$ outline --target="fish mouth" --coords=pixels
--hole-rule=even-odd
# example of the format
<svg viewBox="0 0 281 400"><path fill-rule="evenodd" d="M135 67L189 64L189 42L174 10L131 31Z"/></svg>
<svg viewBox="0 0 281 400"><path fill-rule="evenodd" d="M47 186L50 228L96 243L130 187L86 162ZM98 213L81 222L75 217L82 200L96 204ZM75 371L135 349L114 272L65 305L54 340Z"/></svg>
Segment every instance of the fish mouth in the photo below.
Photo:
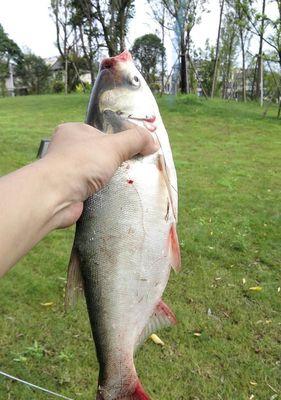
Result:
<svg viewBox="0 0 281 400"><path fill-rule="evenodd" d="M154 115L144 115L146 116L130 114L125 113L120 110L115 111L111 109L107 108L107 109L103 110L103 113L110 113L116 116L118 118L115 120L130 122L134 124L137 122L141 123L142 121L143 126L151 132L153 132L156 130L156 126L155 122L156 120L156 116Z"/></svg>
<svg viewBox="0 0 281 400"><path fill-rule="evenodd" d="M127 117L129 119L143 121L149 123L154 123L156 120L156 116L152 115L154 116L147 116L143 117L139 116L135 116L131 114Z"/></svg>
<svg viewBox="0 0 281 400"><path fill-rule="evenodd" d="M148 116L142 117L130 115L128 117L129 120L138 121L139 121L143 122L143 126L151 132L154 132L157 128L155 123L156 119L156 116Z"/></svg>

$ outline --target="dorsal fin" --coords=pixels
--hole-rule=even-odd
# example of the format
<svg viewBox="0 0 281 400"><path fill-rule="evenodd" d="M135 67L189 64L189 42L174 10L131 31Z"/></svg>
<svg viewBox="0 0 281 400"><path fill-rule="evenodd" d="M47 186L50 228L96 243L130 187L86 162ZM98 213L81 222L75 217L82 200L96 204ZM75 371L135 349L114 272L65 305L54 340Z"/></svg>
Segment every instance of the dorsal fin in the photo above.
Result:
<svg viewBox="0 0 281 400"><path fill-rule="evenodd" d="M67 280L65 296L65 307L72 306L76 304L79 295L83 293L83 280L80 267L80 260L77 251L74 246L73 246L68 267Z"/></svg>

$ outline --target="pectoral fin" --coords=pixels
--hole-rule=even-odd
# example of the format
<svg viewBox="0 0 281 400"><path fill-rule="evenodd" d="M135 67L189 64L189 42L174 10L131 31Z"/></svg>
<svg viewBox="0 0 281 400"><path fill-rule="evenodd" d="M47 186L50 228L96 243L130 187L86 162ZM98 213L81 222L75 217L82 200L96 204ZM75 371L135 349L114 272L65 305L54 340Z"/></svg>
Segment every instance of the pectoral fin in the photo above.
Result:
<svg viewBox="0 0 281 400"><path fill-rule="evenodd" d="M135 124L123 118L115 112L111 110L108 109L103 111L104 122L105 126L104 127L104 131L108 133L116 133L127 130L133 127L135 127Z"/></svg>
<svg viewBox="0 0 281 400"><path fill-rule="evenodd" d="M172 192L172 189L169 178L165 161L163 154L158 154L158 165L157 165L160 172L161 172L167 188L170 203L174 218L175 222L177 219L177 215L176 206L174 203Z"/></svg>
<svg viewBox="0 0 281 400"><path fill-rule="evenodd" d="M169 256L170 264L175 271L179 272L181 268L181 262L180 247L177 234L176 228L176 224L174 223L173 222L170 229L168 242L169 248Z"/></svg>

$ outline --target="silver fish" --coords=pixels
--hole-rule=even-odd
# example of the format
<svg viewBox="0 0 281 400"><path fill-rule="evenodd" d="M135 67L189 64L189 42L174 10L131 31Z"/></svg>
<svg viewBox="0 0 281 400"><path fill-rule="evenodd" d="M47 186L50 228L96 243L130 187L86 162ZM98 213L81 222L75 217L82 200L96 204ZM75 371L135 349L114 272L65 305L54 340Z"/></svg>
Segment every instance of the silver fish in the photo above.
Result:
<svg viewBox="0 0 281 400"><path fill-rule="evenodd" d="M179 270L180 262L180 253L176 231L177 209L177 179L169 139L161 118L156 101L144 79L135 66L130 53L126 51L117 56L105 59L101 63L99 73L91 95L86 122L107 133L113 133L127 129L132 123L145 126L156 137L160 144L160 150L155 154L146 157L138 156L122 164L107 186L91 197L85 202L83 214L77 224L76 233L68 272L68 297L78 287L74 281L81 274L93 336L100 368L96 400L145 400L149 399L141 384L136 372L133 357L138 346L158 328L176 323L175 316L161 298L169 277L171 267Z"/></svg>

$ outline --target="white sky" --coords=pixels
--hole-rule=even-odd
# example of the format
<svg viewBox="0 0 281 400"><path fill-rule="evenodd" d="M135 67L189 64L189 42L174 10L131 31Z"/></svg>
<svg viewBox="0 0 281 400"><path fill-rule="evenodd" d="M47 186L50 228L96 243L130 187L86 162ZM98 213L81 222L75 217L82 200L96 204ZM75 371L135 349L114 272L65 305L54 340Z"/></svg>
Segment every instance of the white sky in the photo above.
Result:
<svg viewBox="0 0 281 400"><path fill-rule="evenodd" d="M56 37L55 26L50 16L50 12L49 8L50 0L0 0L0 22L11 39L13 39L23 50L29 49L35 54L45 58L54 56L58 54L55 44ZM215 44L219 15L219 0L209 0L208 8L211 12L203 15L201 23L192 30L192 39L197 47L203 47L207 38L209 38L211 44ZM130 29L129 38L129 46L131 46L135 38L147 33L154 33L157 28L157 24L148 16L149 7L144 0L136 0L136 14ZM166 41L168 65L172 65L174 56L171 43ZM267 3L267 10L269 14L274 13L274 5ZM251 50L254 51L255 43L253 43Z"/></svg>

